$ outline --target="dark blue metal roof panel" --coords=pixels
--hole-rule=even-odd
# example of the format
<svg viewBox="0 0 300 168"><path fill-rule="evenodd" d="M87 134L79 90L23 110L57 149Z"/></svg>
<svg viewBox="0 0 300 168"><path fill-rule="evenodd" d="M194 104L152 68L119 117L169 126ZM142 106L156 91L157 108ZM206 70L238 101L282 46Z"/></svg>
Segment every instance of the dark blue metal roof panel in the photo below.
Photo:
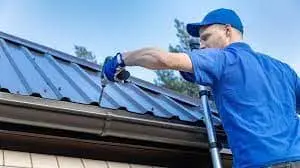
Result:
<svg viewBox="0 0 300 168"><path fill-rule="evenodd" d="M0 60L1 58L0 65L1 69L0 74L1 78L0 79L0 86L2 90L3 88L7 89L12 93L28 94L25 87L24 88L22 81L21 83L21 78L18 77L18 73L20 73L15 69L16 67L15 63L14 63L12 58L8 55L9 53L6 49L6 52L1 44L0 55L1 53Z"/></svg>
<svg viewBox="0 0 300 168"><path fill-rule="evenodd" d="M99 105L99 97L101 92L100 69L95 65L63 53L10 35L5 34L0 32L0 88L16 94L38 96L44 98L68 101L76 103ZM105 88L100 106L105 108L116 109L125 109L129 112L141 114L151 114L157 117L177 119L183 121L194 122L203 120L203 115L199 107L199 101L156 86L139 79L131 78L128 83L115 83L109 82ZM220 119L214 115L214 123L220 125Z"/></svg>

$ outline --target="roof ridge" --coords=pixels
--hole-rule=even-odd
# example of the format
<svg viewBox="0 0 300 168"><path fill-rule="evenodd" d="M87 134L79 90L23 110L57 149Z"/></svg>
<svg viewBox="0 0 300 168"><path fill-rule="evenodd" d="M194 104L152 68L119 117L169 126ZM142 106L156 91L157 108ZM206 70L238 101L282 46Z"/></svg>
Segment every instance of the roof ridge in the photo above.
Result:
<svg viewBox="0 0 300 168"><path fill-rule="evenodd" d="M70 54L54 49L50 47L45 46L31 41L19 37L9 34L5 33L1 31L0 32L0 37L6 40L10 41L14 43L17 43L35 50L42 52L47 53L57 58L58 58L75 63L76 63L94 70L100 71L100 67L98 64L91 62L84 60L86 59L79 58Z"/></svg>

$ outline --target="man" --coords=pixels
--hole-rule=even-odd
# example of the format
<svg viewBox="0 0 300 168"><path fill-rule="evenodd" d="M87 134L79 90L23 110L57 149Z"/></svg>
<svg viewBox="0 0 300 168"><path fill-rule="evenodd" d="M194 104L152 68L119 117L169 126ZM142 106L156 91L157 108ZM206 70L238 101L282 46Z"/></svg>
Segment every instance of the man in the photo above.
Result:
<svg viewBox="0 0 300 168"><path fill-rule="evenodd" d="M200 49L189 53L171 53L155 48L145 48L135 51L120 53L104 65L104 72L108 79L113 81L118 69L127 66L140 66L151 69L168 69L179 70L185 79L198 84L210 86L213 91L216 103L222 122L225 131L228 137L228 141L233 154L234 167L279 167L300 166L300 123L296 111L296 97L300 95L300 81L294 71L287 65L266 55L254 51L248 44L241 42L243 37L243 26L241 21L237 14L233 11L228 9L217 9L207 14L201 23L187 24L187 30L190 35L196 37L200 37Z"/></svg>

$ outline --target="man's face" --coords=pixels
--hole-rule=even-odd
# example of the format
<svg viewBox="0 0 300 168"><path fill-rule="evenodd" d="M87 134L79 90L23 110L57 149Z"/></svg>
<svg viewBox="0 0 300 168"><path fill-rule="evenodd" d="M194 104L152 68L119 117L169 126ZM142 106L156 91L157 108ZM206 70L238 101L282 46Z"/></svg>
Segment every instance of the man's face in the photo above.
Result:
<svg viewBox="0 0 300 168"><path fill-rule="evenodd" d="M206 48L223 48L228 45L228 40L226 36L226 31L227 29L225 25L221 25L215 24L213 25L205 26L201 28L200 28L199 32L200 36L200 47L201 49Z"/></svg>

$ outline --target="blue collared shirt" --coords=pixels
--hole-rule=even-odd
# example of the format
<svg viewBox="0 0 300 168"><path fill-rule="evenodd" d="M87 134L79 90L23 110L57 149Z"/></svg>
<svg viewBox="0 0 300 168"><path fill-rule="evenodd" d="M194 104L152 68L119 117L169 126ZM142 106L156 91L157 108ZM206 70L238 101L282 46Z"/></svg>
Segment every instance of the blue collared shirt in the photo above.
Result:
<svg viewBox="0 0 300 168"><path fill-rule="evenodd" d="M295 73L288 65L263 54L253 51L248 44L238 42L230 45L223 49L205 49L192 51L189 55L193 65L193 73L181 73L185 79L198 84L211 86L224 129L227 135L229 144L233 154L234 167L260 167L282 162L300 160L300 122L296 112L296 99L300 101L300 81Z"/></svg>

